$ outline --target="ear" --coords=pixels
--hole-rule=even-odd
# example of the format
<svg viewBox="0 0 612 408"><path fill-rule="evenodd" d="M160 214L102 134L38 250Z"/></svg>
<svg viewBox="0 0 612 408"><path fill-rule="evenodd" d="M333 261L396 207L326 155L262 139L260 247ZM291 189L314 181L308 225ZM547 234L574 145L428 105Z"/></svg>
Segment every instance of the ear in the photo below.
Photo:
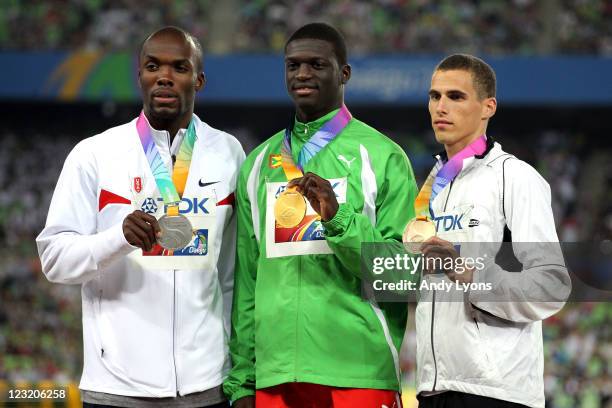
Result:
<svg viewBox="0 0 612 408"><path fill-rule="evenodd" d="M486 98L482 103L482 118L483 120L487 120L491 118L495 113L496 112L497 104L496 98L492 97L488 98Z"/></svg>
<svg viewBox="0 0 612 408"><path fill-rule="evenodd" d="M346 84L349 80L351 76L351 66L347 64L341 68L341 84Z"/></svg>
<svg viewBox="0 0 612 408"><path fill-rule="evenodd" d="M204 72L199 72L196 79L195 89L196 91L197 92L204 88L204 87L206 83L206 78Z"/></svg>

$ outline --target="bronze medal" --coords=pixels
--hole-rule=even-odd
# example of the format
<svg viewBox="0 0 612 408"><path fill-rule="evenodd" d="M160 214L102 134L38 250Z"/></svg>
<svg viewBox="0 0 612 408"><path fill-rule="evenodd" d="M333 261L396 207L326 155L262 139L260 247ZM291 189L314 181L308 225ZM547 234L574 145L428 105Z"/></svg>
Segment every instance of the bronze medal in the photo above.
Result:
<svg viewBox="0 0 612 408"><path fill-rule="evenodd" d="M421 253L421 244L428 239L436 235L436 228L434 222L426 217L415 217L406 226L404 230L402 240L408 250L413 253Z"/></svg>

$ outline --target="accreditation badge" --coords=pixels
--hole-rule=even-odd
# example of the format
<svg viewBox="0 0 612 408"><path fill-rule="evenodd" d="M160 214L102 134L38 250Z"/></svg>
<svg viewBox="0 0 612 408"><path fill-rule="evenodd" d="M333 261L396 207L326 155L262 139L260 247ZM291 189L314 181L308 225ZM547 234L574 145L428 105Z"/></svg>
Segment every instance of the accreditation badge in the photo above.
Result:
<svg viewBox="0 0 612 408"><path fill-rule="evenodd" d="M214 189L203 195L194 197L186 195L182 197L178 207L178 214L174 216L168 215L164 202L158 191L154 181L142 176L142 187L139 193L132 187L132 205L134 210L140 210L156 217L162 229L162 237L152 250L147 252L140 250L132 252L129 256L145 269L203 269L212 268L215 249L217 197Z"/></svg>
<svg viewBox="0 0 612 408"><path fill-rule="evenodd" d="M266 236L266 257L271 258L296 255L327 254L333 253L324 237L324 229L321 223L320 217L306 200L305 209L301 208L300 200L304 198L289 195L286 188L287 182L272 182L266 181L266 217L265 222ZM339 204L346 203L347 185L347 177L328 179L331 184ZM294 225L296 219L300 217L302 211L306 211L299 222ZM285 214L281 210L285 210L289 207L293 208ZM294 217L293 212L299 214ZM282 200L280 205L277 203Z"/></svg>

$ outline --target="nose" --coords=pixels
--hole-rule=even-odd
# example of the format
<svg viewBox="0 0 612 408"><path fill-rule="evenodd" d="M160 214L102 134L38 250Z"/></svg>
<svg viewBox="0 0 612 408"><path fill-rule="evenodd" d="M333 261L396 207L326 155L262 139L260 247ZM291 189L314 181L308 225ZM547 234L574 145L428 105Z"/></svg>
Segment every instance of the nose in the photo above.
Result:
<svg viewBox="0 0 612 408"><path fill-rule="evenodd" d="M156 82L158 86L163 86L172 87L174 84L174 82L171 68L163 66L161 66L157 72L158 74Z"/></svg>
<svg viewBox="0 0 612 408"><path fill-rule="evenodd" d="M303 63L299 65L296 75L296 79L301 80L310 78L312 76L311 74L310 65L305 63Z"/></svg>
<svg viewBox="0 0 612 408"><path fill-rule="evenodd" d="M445 96L441 96L439 100L436 102L435 109L436 113L440 114L444 114L447 113L447 101Z"/></svg>

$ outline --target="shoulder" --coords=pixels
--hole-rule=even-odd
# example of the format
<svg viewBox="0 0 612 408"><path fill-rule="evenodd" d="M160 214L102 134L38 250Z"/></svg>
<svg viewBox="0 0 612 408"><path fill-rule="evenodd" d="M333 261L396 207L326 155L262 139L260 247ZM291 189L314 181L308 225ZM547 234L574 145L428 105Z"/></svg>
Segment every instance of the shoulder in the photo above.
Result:
<svg viewBox="0 0 612 408"><path fill-rule="evenodd" d="M203 135L204 142L208 147L213 149L224 155L238 160L242 163L244 159L245 155L242 145L234 136L224 131L215 128L202 121L196 116L198 129L198 133Z"/></svg>
<svg viewBox="0 0 612 408"><path fill-rule="evenodd" d="M135 119L127 123L110 128L102 132L84 139L77 143L70 153L68 157L67 161L72 161L80 163L92 163L115 155L119 152L132 148L132 138L127 136L136 132Z"/></svg>
<svg viewBox="0 0 612 408"><path fill-rule="evenodd" d="M505 152L497 142L487 158L486 166L491 168L502 178L505 188L528 190L549 190L548 182L543 178L535 168L526 162L509 153Z"/></svg>
<svg viewBox="0 0 612 408"><path fill-rule="evenodd" d="M111 128L84 140L90 144L98 147L109 144L116 143L115 148L118 148L122 145L128 144L130 139L126 136L132 134L137 135L136 124L136 118L131 121Z"/></svg>
<svg viewBox="0 0 612 408"><path fill-rule="evenodd" d="M373 127L358 119L353 118L349 123L345 129L351 140L362 145L370 152L386 155L391 154L398 154L405 155L403 149L395 142L381 132Z"/></svg>

